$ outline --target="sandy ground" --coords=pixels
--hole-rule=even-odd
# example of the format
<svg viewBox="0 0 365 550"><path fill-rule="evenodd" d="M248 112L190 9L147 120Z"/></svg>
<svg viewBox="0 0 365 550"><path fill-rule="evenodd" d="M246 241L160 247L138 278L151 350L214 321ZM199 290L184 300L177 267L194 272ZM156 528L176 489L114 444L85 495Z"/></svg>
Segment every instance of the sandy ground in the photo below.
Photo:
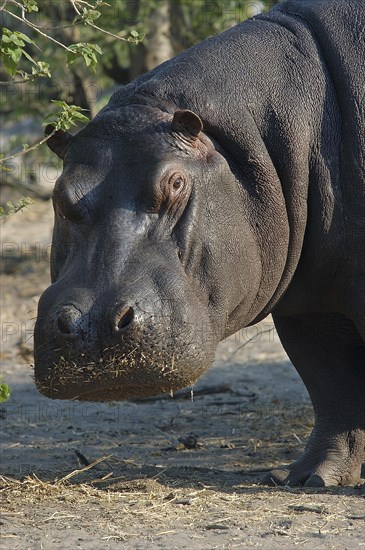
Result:
<svg viewBox="0 0 365 550"><path fill-rule="evenodd" d="M2 319L2 375L13 391L10 400L1 407L1 542L2 549L65 548L90 549L185 549L277 548L344 549L365 548L365 496L363 487L318 489L270 488L258 485L262 472L295 458L303 448L313 422L312 411L305 389L282 348L269 318L258 326L242 331L219 345L213 369L194 387L193 401L189 390L173 397L165 396L140 402L123 402L107 404L49 400L38 393L32 379L32 330L39 295L48 284L48 260L53 215L49 203L39 203L11 218L1 227L2 237L1 309Z"/></svg>

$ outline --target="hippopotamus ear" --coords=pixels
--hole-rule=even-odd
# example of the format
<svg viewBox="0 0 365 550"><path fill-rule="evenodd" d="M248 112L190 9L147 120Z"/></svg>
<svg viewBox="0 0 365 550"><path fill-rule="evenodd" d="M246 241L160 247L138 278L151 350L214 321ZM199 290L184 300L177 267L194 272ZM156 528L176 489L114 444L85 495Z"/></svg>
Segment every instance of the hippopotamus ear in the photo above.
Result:
<svg viewBox="0 0 365 550"><path fill-rule="evenodd" d="M172 130L183 135L193 142L198 139L199 135L203 128L203 124L199 116L193 112L189 110L179 110L174 113L173 119L171 124Z"/></svg>
<svg viewBox="0 0 365 550"><path fill-rule="evenodd" d="M62 159L64 158L65 149L70 140L72 136L69 132L61 130L57 130L54 135L50 137L47 142L48 147L54 152ZM54 131L54 126L50 124L46 126L45 131L45 136L47 136Z"/></svg>

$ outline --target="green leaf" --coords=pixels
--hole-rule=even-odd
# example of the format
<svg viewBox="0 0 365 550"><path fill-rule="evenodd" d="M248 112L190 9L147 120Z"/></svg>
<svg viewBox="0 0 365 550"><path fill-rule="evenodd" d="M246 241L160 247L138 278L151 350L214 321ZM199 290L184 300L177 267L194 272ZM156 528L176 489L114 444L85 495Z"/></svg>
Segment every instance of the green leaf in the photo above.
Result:
<svg viewBox="0 0 365 550"><path fill-rule="evenodd" d="M101 16L101 12L97 10L94 9L84 8L83 11L81 18L86 23L91 24L97 19Z"/></svg>
<svg viewBox="0 0 365 550"><path fill-rule="evenodd" d="M16 65L20 59L22 54L22 50L19 48L9 49L9 55Z"/></svg>
<svg viewBox="0 0 365 550"><path fill-rule="evenodd" d="M3 55L3 62L6 69L9 74L13 77L16 73L17 63L14 62L10 56Z"/></svg>
<svg viewBox="0 0 365 550"><path fill-rule="evenodd" d="M25 46L25 42L19 38L17 37L15 33L12 34L12 35L8 37L9 39L9 44L14 44L17 46L21 46L19 47Z"/></svg>
<svg viewBox="0 0 365 550"><path fill-rule="evenodd" d="M103 50L96 44L90 44L90 48L91 46L97 53L101 55L103 52Z"/></svg>
<svg viewBox="0 0 365 550"><path fill-rule="evenodd" d="M76 112L72 113L73 120L76 121L76 120L82 122L89 122L89 120L86 116L79 112Z"/></svg>
<svg viewBox="0 0 365 550"><path fill-rule="evenodd" d="M25 50L21 49L21 53L30 61L34 64L37 65L36 61L28 54Z"/></svg>
<svg viewBox="0 0 365 550"><path fill-rule="evenodd" d="M138 31L134 29L133 28L130 32L130 36L126 39L130 42L137 44L141 42L143 40L144 36L145 35L140 35Z"/></svg>
<svg viewBox="0 0 365 550"><path fill-rule="evenodd" d="M7 29L3 29L3 34L1 40L4 43L11 43L12 41L10 37L10 36L5 32L9 30Z"/></svg>
<svg viewBox="0 0 365 550"><path fill-rule="evenodd" d="M7 209L6 211L3 207L0 212L0 217L1 219L5 219L9 216L20 211L24 208L30 206L34 202L31 198L27 197L23 197L23 198L19 200L16 204L14 204L10 201L9 200L6 204Z"/></svg>
<svg viewBox="0 0 365 550"><path fill-rule="evenodd" d="M32 67L32 75L37 76L47 77L51 77L50 66L47 62L37 61L36 63L36 67Z"/></svg>
<svg viewBox="0 0 365 550"><path fill-rule="evenodd" d="M18 38L26 42L31 44L35 44L35 42L29 37L23 33L18 31L17 31L12 34L16 34Z"/></svg>
<svg viewBox="0 0 365 550"><path fill-rule="evenodd" d="M27 12L38 11L38 6L35 0L22 0L22 3Z"/></svg>
<svg viewBox="0 0 365 550"><path fill-rule="evenodd" d="M0 385L0 403L5 401L9 399L10 395L10 390L9 386L5 383L1 382ZM0 211L0 215L1 217L1 213Z"/></svg>
<svg viewBox="0 0 365 550"><path fill-rule="evenodd" d="M67 65L72 65L77 59L81 57L84 61L87 67L89 67L95 71L98 60L95 53L102 54L102 49L98 45L90 43L77 43L72 45L68 48L72 52L68 52L67 61Z"/></svg>
<svg viewBox="0 0 365 550"><path fill-rule="evenodd" d="M87 111L76 105L68 105L65 101L55 100L51 101L60 109L54 113L50 113L45 116L43 122L44 125L50 124L54 125L56 130L68 130L72 126L77 124L78 122L85 123L89 122L89 118L84 115L81 111Z"/></svg>
<svg viewBox="0 0 365 550"><path fill-rule="evenodd" d="M6 28L2 28L2 36L1 38L2 42L9 44L14 44L18 46L24 46L26 41L28 43L34 44L34 41L29 37L23 33L18 31L12 31Z"/></svg>
<svg viewBox="0 0 365 550"><path fill-rule="evenodd" d="M61 100L51 100L51 102L60 107L66 107L68 106L66 102Z"/></svg>
<svg viewBox="0 0 365 550"><path fill-rule="evenodd" d="M22 55L34 64L35 64L34 59L22 48L25 46L25 42L34 44L33 40L23 33L16 31L13 32L7 28L3 28L2 33L0 47L0 52L2 55L4 65L10 76L14 77L17 71L17 67Z"/></svg>

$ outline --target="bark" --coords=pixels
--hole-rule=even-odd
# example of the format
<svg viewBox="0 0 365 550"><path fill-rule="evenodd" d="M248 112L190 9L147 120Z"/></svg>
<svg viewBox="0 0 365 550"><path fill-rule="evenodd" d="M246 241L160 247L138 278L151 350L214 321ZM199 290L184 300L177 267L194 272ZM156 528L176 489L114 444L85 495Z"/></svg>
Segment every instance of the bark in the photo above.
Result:
<svg viewBox="0 0 365 550"><path fill-rule="evenodd" d="M170 30L171 42L175 53L181 52L191 46L192 44L191 40L189 36L191 33L191 23L188 16L184 11L180 0L170 0Z"/></svg>
<svg viewBox="0 0 365 550"><path fill-rule="evenodd" d="M165 61L171 58L174 54L173 48L171 43L170 16L170 8L168 0L160 0L155 8L153 8L149 17L148 25L149 31L146 38L147 46L145 60L145 66L148 71Z"/></svg>

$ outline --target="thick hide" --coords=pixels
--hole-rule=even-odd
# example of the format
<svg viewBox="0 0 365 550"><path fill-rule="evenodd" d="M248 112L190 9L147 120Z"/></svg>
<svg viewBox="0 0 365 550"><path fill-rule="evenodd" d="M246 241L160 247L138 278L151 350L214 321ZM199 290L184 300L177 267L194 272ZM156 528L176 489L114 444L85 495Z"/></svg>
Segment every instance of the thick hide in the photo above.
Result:
<svg viewBox="0 0 365 550"><path fill-rule="evenodd" d="M190 49L117 91L103 110L75 136L59 131L49 139L49 147L64 160L64 170L54 189L55 222L52 252L52 284L41 297L35 332L35 379L39 390L49 397L105 401L146 396L190 386L210 367L218 342L242 327L255 323L271 312L283 344L308 389L315 411L315 426L303 455L295 463L266 475L265 483L320 486L355 483L359 479L365 446L365 108L364 80L365 42L365 3L361 0L290 0Z"/></svg>

